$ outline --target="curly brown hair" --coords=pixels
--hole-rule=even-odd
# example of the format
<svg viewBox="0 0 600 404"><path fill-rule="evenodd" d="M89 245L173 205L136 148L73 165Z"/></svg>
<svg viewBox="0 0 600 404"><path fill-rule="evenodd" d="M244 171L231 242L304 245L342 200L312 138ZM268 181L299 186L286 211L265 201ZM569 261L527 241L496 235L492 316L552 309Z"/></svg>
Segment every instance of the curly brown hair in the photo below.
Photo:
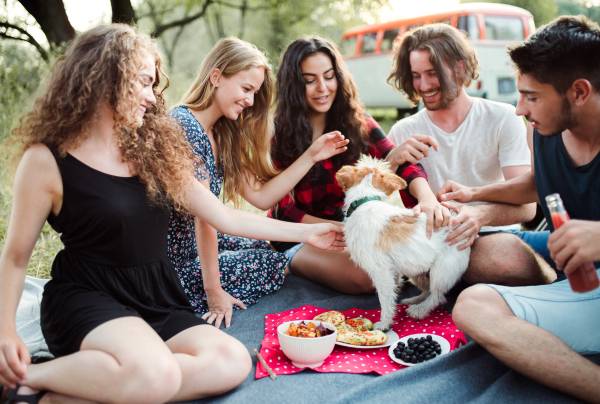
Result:
<svg viewBox="0 0 600 404"><path fill-rule="evenodd" d="M330 158L336 168L340 168L344 165L353 164L361 154L366 152L371 144L367 132L364 110L358 97L358 91L337 47L329 40L315 36L307 36L291 43L283 53L277 76L277 109L275 115L275 134L271 152L273 160L279 164L281 169L287 168L305 152L312 144L313 128L309 120L309 110L305 100L306 84L302 74L301 63L309 57L321 52L331 59L338 85L337 93L331 107L326 116L325 133L337 130L350 140L347 151Z"/></svg>
<svg viewBox="0 0 600 404"><path fill-rule="evenodd" d="M472 80L477 78L479 73L479 64L474 50L467 39L466 34L447 24L438 23L419 27L407 32L395 41L391 55L393 62L393 68L387 80L388 84L405 93L409 100L415 105L419 102L420 96L414 87L410 61L410 53L417 50L421 51L425 50L430 52L429 60L436 70L439 80L442 94L446 99L451 100L456 96L456 92L461 89L460 85L469 86ZM454 80L448 76L444 68L445 63L451 71L460 73L462 83L457 86ZM463 60L465 64L464 72L457 68L457 64Z"/></svg>
<svg viewBox="0 0 600 404"><path fill-rule="evenodd" d="M118 144L124 161L128 162L145 186L150 199L157 203L172 203L178 211L185 207L185 194L190 185L193 160L191 150L184 137L178 124L170 117L163 92L170 83L162 68L161 57L156 46L148 35L138 32L136 28L123 24L112 24L91 29L79 35L60 57L55 61L31 110L20 117L19 126L12 130L12 142L20 144L15 159L19 159L28 148L39 143L46 145L55 155L63 157L90 135L90 130L102 103L107 100L114 113L114 132L118 137ZM155 61L155 80L152 86L156 100L155 104L148 105L141 128L133 128L129 122L140 101L136 99L135 85L140 81L138 73L141 63L141 56L151 55ZM161 82L164 79L165 85L161 89Z"/></svg>

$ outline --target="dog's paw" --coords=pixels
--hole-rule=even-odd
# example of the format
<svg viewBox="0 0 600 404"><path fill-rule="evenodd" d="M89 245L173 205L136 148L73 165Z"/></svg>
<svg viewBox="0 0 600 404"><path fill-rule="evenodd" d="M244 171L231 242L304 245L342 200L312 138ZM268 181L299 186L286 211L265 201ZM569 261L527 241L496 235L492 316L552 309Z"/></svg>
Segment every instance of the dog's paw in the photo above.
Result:
<svg viewBox="0 0 600 404"><path fill-rule="evenodd" d="M385 332L386 332L391 328L391 324L385 323L380 321L373 324L373 329L375 330L379 330Z"/></svg>
<svg viewBox="0 0 600 404"><path fill-rule="evenodd" d="M420 320L422 320L428 316L430 312L429 308L422 305L411 305L406 311L408 315L412 318Z"/></svg>

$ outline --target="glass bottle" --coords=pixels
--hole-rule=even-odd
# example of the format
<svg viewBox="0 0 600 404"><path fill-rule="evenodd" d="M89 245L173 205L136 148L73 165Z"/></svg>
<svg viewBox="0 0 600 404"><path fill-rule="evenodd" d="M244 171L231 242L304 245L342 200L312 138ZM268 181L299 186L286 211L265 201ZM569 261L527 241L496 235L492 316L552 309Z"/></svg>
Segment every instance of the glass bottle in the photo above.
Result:
<svg viewBox="0 0 600 404"><path fill-rule="evenodd" d="M574 271L567 275L571 288L574 292L581 293L590 291L599 287L600 286L600 282L593 262L586 262ZM570 220L570 218L565 209L559 194L555 193L545 197L555 231L566 222Z"/></svg>

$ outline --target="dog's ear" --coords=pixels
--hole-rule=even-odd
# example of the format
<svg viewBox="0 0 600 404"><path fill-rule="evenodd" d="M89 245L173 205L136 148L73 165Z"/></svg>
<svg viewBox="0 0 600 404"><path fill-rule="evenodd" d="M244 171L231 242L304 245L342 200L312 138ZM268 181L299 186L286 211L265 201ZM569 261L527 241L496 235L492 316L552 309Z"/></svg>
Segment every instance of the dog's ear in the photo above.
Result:
<svg viewBox="0 0 600 404"><path fill-rule="evenodd" d="M395 174L386 172L382 173L378 170L374 173L372 183L375 188L379 189L384 192L389 196L395 191L400 190L406 188L407 184L402 178Z"/></svg>
<svg viewBox="0 0 600 404"><path fill-rule="evenodd" d="M336 178L338 183L342 188L344 192L356 185L357 181L356 174L358 170L356 167L347 165L341 168L336 174Z"/></svg>

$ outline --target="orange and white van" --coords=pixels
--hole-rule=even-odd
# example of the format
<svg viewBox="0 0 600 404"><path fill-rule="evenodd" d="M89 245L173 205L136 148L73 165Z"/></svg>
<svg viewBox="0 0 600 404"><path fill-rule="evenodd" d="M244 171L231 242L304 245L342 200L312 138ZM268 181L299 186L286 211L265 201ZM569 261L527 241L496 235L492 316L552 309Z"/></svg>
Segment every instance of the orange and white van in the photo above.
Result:
<svg viewBox="0 0 600 404"><path fill-rule="evenodd" d="M395 39L414 28L423 25L437 22L446 23L466 32L477 54L480 65L480 75L466 91L471 95L516 105L518 98L513 66L507 53L507 46L530 36L536 30L531 13L521 8L508 5L491 3L465 3L443 12L377 24L360 26L347 31L342 38L341 49L347 64L357 84L361 100L368 108L398 108L400 118L407 113L415 111L410 102L385 82L392 69L390 54Z"/></svg>

